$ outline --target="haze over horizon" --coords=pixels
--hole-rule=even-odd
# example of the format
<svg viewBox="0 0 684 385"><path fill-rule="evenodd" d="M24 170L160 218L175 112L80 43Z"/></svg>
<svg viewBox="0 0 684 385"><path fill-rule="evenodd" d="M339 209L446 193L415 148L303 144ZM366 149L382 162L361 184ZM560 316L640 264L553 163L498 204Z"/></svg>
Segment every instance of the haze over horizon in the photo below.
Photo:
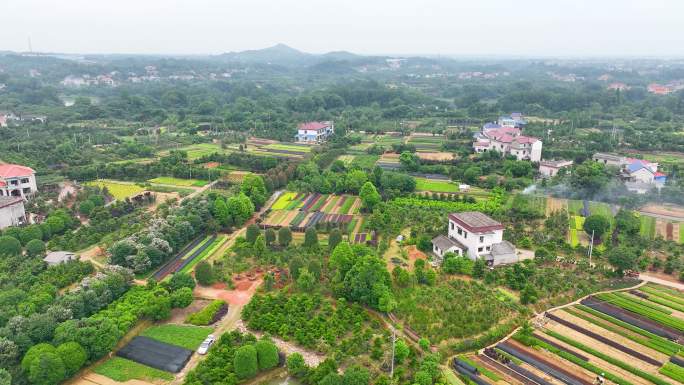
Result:
<svg viewBox="0 0 684 385"><path fill-rule="evenodd" d="M675 0L606 0L598 2L586 0L524 0L515 2L503 0L483 0L475 2L449 2L434 0L406 3L399 3L383 0L370 2L333 0L329 1L300 0L296 1L240 0L228 2L217 0L147 0L143 1L123 0L105 4L90 0L72 0L56 3L46 0L6 0L0 4L3 20L0 50L27 51L29 36L35 52L157 54L211 54L263 48L282 43L305 52L318 53L342 50L362 54L374 54L468 56L554 56L577 57L626 56L684 56L684 25L680 19L684 11L684 2Z"/></svg>

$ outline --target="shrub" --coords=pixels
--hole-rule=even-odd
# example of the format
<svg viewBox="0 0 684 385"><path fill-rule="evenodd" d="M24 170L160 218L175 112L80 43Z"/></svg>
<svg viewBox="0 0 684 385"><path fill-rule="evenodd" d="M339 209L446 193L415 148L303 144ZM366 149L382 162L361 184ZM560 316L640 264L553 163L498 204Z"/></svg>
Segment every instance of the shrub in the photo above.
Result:
<svg viewBox="0 0 684 385"><path fill-rule="evenodd" d="M203 309L195 313L189 315L185 321L187 323L200 326L205 326L210 324L214 322L215 317L224 307L227 312L227 306L225 302L221 300L215 300L210 304Z"/></svg>
<svg viewBox="0 0 684 385"><path fill-rule="evenodd" d="M253 244L256 240L256 238L260 235L260 231L257 225L253 224L252 224L247 227L246 231L246 235L245 237L247 241L251 244Z"/></svg>
<svg viewBox="0 0 684 385"><path fill-rule="evenodd" d="M278 232L278 241L279 245L286 247L287 246L291 243L292 239L292 234L291 230L287 227L282 227Z"/></svg>
<svg viewBox="0 0 684 385"><path fill-rule="evenodd" d="M175 291L171 295L171 306L174 308L184 308L190 305L194 299L192 289L184 287L180 289Z"/></svg>
<svg viewBox="0 0 684 385"><path fill-rule="evenodd" d="M40 240L36 239L33 239L28 242L25 247L26 249L27 254L32 257L38 256L44 253L45 253L46 247L44 242Z"/></svg>
<svg viewBox="0 0 684 385"><path fill-rule="evenodd" d="M192 276L188 273L176 272L178 273L173 274L169 282L168 286L170 291L175 291L182 288L186 287L187 288L194 289L196 285L195 281Z"/></svg>
<svg viewBox="0 0 684 385"><path fill-rule="evenodd" d="M278 350L275 344L271 340L262 339L255 344L257 355L258 364L259 370L266 370L277 366L279 362Z"/></svg>
<svg viewBox="0 0 684 385"><path fill-rule="evenodd" d="M207 286L213 284L215 280L212 266L206 261L202 261L198 263L198 264L195 270L195 277L200 285Z"/></svg>
<svg viewBox="0 0 684 385"><path fill-rule="evenodd" d="M235 353L234 362L233 364L237 377L241 379L245 379L253 377L258 373L257 349L252 345L246 345L239 348Z"/></svg>
<svg viewBox="0 0 684 385"><path fill-rule="evenodd" d="M287 362L286 362L288 373L293 376L299 378L304 377L307 373L309 368L306 364L303 357L300 353L293 353L287 357Z"/></svg>
<svg viewBox="0 0 684 385"><path fill-rule="evenodd" d="M69 377L73 375L84 365L87 360L87 353L83 347L76 342L68 342L57 346L56 351L63 362L67 376Z"/></svg>
<svg viewBox="0 0 684 385"><path fill-rule="evenodd" d="M22 250L20 241L15 238L10 236L0 236L0 256L4 255L7 256L16 256L20 255Z"/></svg>

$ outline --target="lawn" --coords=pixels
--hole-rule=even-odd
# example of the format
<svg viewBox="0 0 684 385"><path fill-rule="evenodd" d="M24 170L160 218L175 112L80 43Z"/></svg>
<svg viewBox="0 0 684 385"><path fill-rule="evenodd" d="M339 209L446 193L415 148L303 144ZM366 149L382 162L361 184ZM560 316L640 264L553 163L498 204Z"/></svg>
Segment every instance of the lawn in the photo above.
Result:
<svg viewBox="0 0 684 385"><path fill-rule="evenodd" d="M109 193L115 199L120 201L125 199L136 195L144 191L145 189L137 185L130 183L119 182L107 180L99 180L95 181L86 182L85 185L90 186L97 186L102 188L106 187Z"/></svg>
<svg viewBox="0 0 684 385"><path fill-rule="evenodd" d="M170 381L175 377L170 373L150 367L119 357L113 357L94 368L94 372L119 382L124 382L135 379L147 381L159 380Z"/></svg>
<svg viewBox="0 0 684 385"><path fill-rule="evenodd" d="M195 351L204 339L210 334L212 333L213 329L209 327L205 327L185 325L165 324L166 325L154 326L143 331L141 335L163 342Z"/></svg>
<svg viewBox="0 0 684 385"><path fill-rule="evenodd" d="M450 181L440 180L434 180L423 178L414 178L416 181L416 189L420 191L445 192L458 192L459 188L458 185Z"/></svg>
<svg viewBox="0 0 684 385"><path fill-rule="evenodd" d="M170 177L159 177L148 180L148 182L153 183L178 186L187 187L202 187L209 183L208 181L193 179L185 179Z"/></svg>

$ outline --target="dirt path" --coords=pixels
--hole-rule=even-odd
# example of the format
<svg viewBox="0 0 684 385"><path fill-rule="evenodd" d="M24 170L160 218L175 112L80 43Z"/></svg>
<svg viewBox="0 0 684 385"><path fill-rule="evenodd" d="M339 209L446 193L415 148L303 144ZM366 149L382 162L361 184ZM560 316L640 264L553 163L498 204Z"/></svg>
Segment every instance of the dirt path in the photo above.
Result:
<svg viewBox="0 0 684 385"><path fill-rule="evenodd" d="M76 254L80 256L80 261L89 261L98 268L102 269L105 265L95 257L104 255L104 251L99 245L95 245Z"/></svg>
<svg viewBox="0 0 684 385"><path fill-rule="evenodd" d="M684 284L676 281L677 278L671 277L671 280L665 279L654 275L650 273L641 273L639 278L646 282L650 282L674 288L680 290L684 291ZM666 276L669 278L671 276Z"/></svg>

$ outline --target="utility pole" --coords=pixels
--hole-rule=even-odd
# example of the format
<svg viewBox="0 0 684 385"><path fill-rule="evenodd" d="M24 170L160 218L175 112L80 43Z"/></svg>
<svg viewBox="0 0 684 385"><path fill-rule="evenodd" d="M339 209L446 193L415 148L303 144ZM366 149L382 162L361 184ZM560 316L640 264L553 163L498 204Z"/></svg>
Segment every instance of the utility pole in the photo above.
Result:
<svg viewBox="0 0 684 385"><path fill-rule="evenodd" d="M392 327L392 353L391 364L390 381L393 377L394 366L395 352L396 332L396 331L394 327Z"/></svg>
<svg viewBox="0 0 684 385"><path fill-rule="evenodd" d="M591 268L592 262L593 244L594 242L594 230L592 230L591 241L590 240L589 258L589 264Z"/></svg>

